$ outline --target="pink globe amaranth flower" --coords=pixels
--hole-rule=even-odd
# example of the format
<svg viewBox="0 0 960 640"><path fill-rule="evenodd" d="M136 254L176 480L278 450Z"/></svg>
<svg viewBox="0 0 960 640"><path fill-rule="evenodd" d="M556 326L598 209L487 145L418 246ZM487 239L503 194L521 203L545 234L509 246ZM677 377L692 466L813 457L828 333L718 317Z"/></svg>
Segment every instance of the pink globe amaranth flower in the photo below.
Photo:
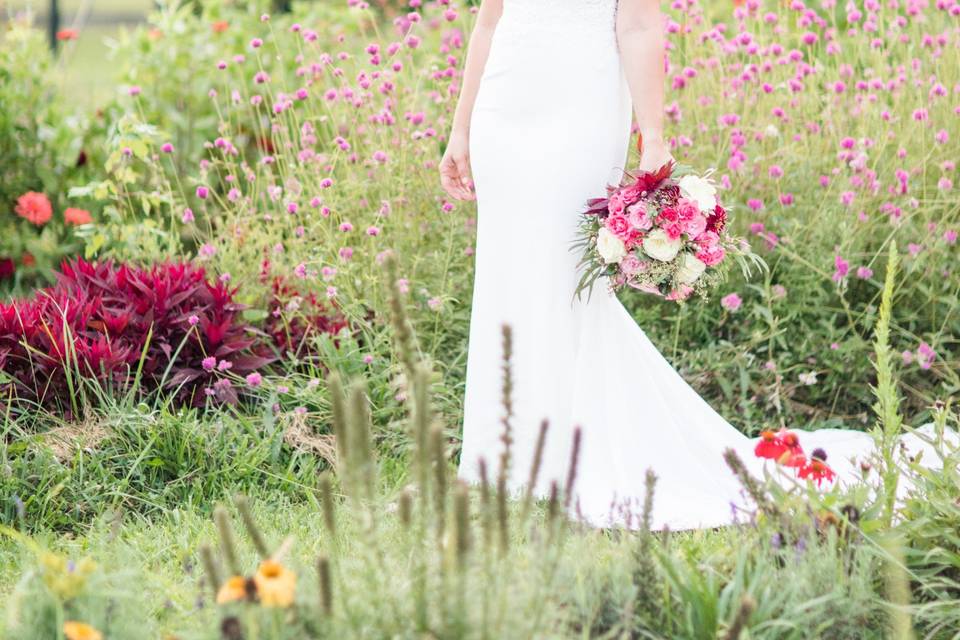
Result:
<svg viewBox="0 0 960 640"><path fill-rule="evenodd" d="M341 247L338 253L341 260L345 261L349 261L353 256L353 249L350 247Z"/></svg>
<svg viewBox="0 0 960 640"><path fill-rule="evenodd" d="M925 370L929 369L936 358L936 353L929 344L925 342L921 342L917 349L916 356L917 354L917 360L920 367Z"/></svg>
<svg viewBox="0 0 960 640"><path fill-rule="evenodd" d="M337 288L333 286L328 286L326 290L326 297L330 300L334 300L337 296Z"/></svg>
<svg viewBox="0 0 960 640"><path fill-rule="evenodd" d="M837 282L842 281L849 273L849 262L844 259L839 255L836 255L834 260L835 270L832 279Z"/></svg>
<svg viewBox="0 0 960 640"><path fill-rule="evenodd" d="M786 288L783 285L778 284L771 286L771 297L775 300L777 300L785 298L787 294Z"/></svg>
<svg viewBox="0 0 960 640"><path fill-rule="evenodd" d="M728 311L732 313L738 311L742 304L742 298L736 293L731 293L721 298L721 306Z"/></svg>
<svg viewBox="0 0 960 640"><path fill-rule="evenodd" d="M205 258L209 258L215 255L217 251L216 247L213 245L208 243L204 243L200 248L198 252L200 257Z"/></svg>
<svg viewBox="0 0 960 640"><path fill-rule="evenodd" d="M363 362L368 365L374 362L374 358L373 356L369 354L365 354L363 358Z"/></svg>
<svg viewBox="0 0 960 640"><path fill-rule="evenodd" d="M131 96L136 96L140 95L142 90L140 86L135 85L128 87L128 94Z"/></svg>
<svg viewBox="0 0 960 640"><path fill-rule="evenodd" d="M372 225L367 228L366 233L369 236L374 237L379 235L381 230L377 227Z"/></svg>
<svg viewBox="0 0 960 640"><path fill-rule="evenodd" d="M298 210L298 204L295 202L291 202L287 203L286 208L287 212L291 214L296 214Z"/></svg>
<svg viewBox="0 0 960 640"><path fill-rule="evenodd" d="M203 359L201 363L202 367L205 371L210 372L214 370L216 366L217 362L216 358L213 356L208 356Z"/></svg>
<svg viewBox="0 0 960 640"><path fill-rule="evenodd" d="M195 191L197 197L202 200L207 198L209 194L209 189L205 186L201 185L196 188L196 193Z"/></svg>
<svg viewBox="0 0 960 640"><path fill-rule="evenodd" d="M343 221L339 226L339 230L342 232L351 232L354 228L352 224L348 221Z"/></svg>
<svg viewBox="0 0 960 640"><path fill-rule="evenodd" d="M862 279L870 279L873 275L873 270L868 267L862 266L857 268L856 274L857 278Z"/></svg>
<svg viewBox="0 0 960 640"><path fill-rule="evenodd" d="M763 201L759 199L749 199L747 203L748 207L754 212L762 210L764 207Z"/></svg>
<svg viewBox="0 0 960 640"><path fill-rule="evenodd" d="M904 350L901 354L902 361L904 365L909 365L913 363L914 357L913 353L909 350Z"/></svg>
<svg viewBox="0 0 960 640"><path fill-rule="evenodd" d="M246 376L245 380L248 386L252 388L256 388L262 385L262 375L256 372L252 372Z"/></svg>
<svg viewBox="0 0 960 640"><path fill-rule="evenodd" d="M791 206L794 202L794 197L792 193L783 193L780 197L780 201L781 205L786 206Z"/></svg>
<svg viewBox="0 0 960 640"><path fill-rule="evenodd" d="M951 191L954 185L952 180L945 176L939 178L937 185L939 191Z"/></svg>
<svg viewBox="0 0 960 640"><path fill-rule="evenodd" d="M911 257L915 257L923 250L923 246L919 244L915 243L908 243L908 251Z"/></svg>
<svg viewBox="0 0 960 640"><path fill-rule="evenodd" d="M173 153L174 149L174 146L169 142L164 142L161 147L161 151L165 153Z"/></svg>
<svg viewBox="0 0 960 640"><path fill-rule="evenodd" d="M952 245L956 243L958 238L958 232L955 230L948 230L944 232L943 237L944 240L947 244Z"/></svg>

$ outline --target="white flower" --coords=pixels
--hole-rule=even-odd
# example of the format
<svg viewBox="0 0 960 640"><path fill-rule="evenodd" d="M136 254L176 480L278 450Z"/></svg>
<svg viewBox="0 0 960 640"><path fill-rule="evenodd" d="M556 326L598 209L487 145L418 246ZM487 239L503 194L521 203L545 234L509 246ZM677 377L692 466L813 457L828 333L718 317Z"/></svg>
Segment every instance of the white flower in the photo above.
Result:
<svg viewBox="0 0 960 640"><path fill-rule="evenodd" d="M680 268L677 273L677 279L680 283L690 285L697 281L704 272L706 268L706 264L690 253L684 253L681 257Z"/></svg>
<svg viewBox="0 0 960 640"><path fill-rule="evenodd" d="M643 241L643 248L646 254L659 261L666 262L672 261L677 255L683 242L678 238L672 241L663 229L654 229Z"/></svg>
<svg viewBox="0 0 960 640"><path fill-rule="evenodd" d="M620 261L626 254L626 248L622 240L605 227L600 227L599 234L597 240L597 251L606 263L615 263Z"/></svg>
<svg viewBox="0 0 960 640"><path fill-rule="evenodd" d="M807 386L811 386L817 384L817 373L814 371L803 373L804 374L799 374L798 378L801 383Z"/></svg>
<svg viewBox="0 0 960 640"><path fill-rule="evenodd" d="M780 138L780 133L777 127L773 124L768 124L765 130L765 134L767 137Z"/></svg>
<svg viewBox="0 0 960 640"><path fill-rule="evenodd" d="M683 196L696 202L701 211L708 212L713 212L716 206L716 187L710 180L694 175L685 175L677 182Z"/></svg>

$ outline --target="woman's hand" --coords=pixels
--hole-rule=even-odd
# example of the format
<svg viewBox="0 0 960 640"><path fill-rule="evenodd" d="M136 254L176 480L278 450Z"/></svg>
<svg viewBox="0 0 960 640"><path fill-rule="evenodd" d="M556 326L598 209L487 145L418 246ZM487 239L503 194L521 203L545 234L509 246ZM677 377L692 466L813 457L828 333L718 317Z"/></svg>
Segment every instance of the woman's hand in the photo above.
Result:
<svg viewBox="0 0 960 640"><path fill-rule="evenodd" d="M464 132L455 132L450 135L447 147L439 167L442 186L448 195L457 200L474 200L475 196L472 179L470 175L470 167L468 141L468 135Z"/></svg>
<svg viewBox="0 0 960 640"><path fill-rule="evenodd" d="M646 171L655 171L661 167L674 159L666 143L661 139L654 139L650 140L644 139L641 154L640 169Z"/></svg>

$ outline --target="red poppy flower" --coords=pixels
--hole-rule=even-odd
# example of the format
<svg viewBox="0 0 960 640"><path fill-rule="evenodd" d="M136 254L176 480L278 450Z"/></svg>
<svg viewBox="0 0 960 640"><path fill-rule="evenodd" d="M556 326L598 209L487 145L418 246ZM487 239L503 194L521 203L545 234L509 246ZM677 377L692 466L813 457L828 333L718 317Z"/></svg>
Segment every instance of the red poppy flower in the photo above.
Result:
<svg viewBox="0 0 960 640"><path fill-rule="evenodd" d="M211 27L214 33L223 33L228 29L229 25L228 21L220 20L221 21L216 21L212 23Z"/></svg>
<svg viewBox="0 0 960 640"><path fill-rule="evenodd" d="M75 40L79 38L79 33L76 29L68 28L57 31L56 35L56 39L60 41L66 41Z"/></svg>
<svg viewBox="0 0 960 640"><path fill-rule="evenodd" d="M38 226L42 226L50 220L52 216L52 206L49 200L45 194L31 191L24 194L19 197L14 211L21 217Z"/></svg>

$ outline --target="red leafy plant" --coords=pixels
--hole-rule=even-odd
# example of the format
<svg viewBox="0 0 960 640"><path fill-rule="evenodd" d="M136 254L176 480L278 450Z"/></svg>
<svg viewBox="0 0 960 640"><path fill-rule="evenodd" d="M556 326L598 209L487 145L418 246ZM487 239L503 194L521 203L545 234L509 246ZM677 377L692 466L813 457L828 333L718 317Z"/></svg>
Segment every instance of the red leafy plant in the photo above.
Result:
<svg viewBox="0 0 960 640"><path fill-rule="evenodd" d="M81 378L92 378L116 390L127 388L136 381L146 392L164 387L180 402L201 406L209 396L222 403L235 403L239 398L231 381L266 366L273 359L260 333L239 317L243 307L235 301L236 290L222 281L209 281L204 268L190 263L161 263L145 269L107 261L97 264L79 260L63 263L55 285L37 292L33 298L0 305L0 366L4 396L12 391L16 397L50 407L69 407Z"/></svg>
<svg viewBox="0 0 960 640"><path fill-rule="evenodd" d="M279 275L271 275L271 265L268 259L261 263L260 282L270 287L270 295L269 314L264 324L264 330L269 336L274 347L282 354L291 354L312 356L316 355L311 339L322 334L337 335L342 330L350 327L350 323L334 301L324 301L314 292L301 292L289 279Z"/></svg>

